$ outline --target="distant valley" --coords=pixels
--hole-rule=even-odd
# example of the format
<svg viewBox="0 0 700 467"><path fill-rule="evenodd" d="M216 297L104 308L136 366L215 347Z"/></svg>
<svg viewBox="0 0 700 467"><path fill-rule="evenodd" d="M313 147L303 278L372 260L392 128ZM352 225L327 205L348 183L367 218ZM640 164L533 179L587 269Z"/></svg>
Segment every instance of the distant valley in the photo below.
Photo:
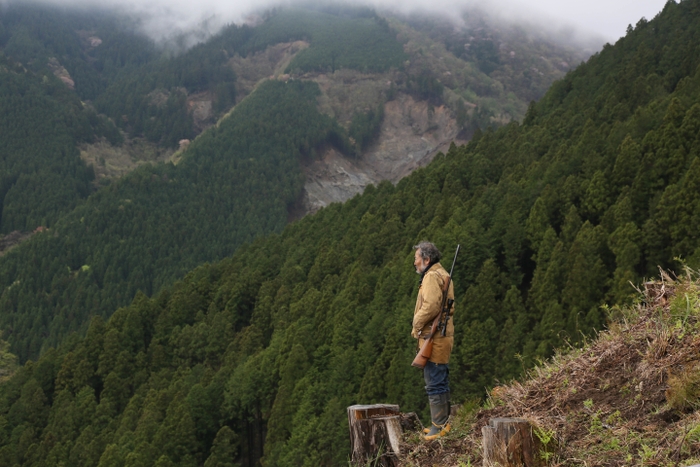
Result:
<svg viewBox="0 0 700 467"><path fill-rule="evenodd" d="M461 28L439 18L398 17L361 8L279 9L265 13L254 25L228 26L210 39L176 55L169 55L143 36L124 28L123 19L100 12L58 11L14 4L3 11L0 47L8 76L27 88L24 118L7 126L2 139L16 143L6 151L21 160L3 180L0 195L4 194L0 231L18 238L0 263L0 281L8 288L0 302L0 330L23 360L59 343L66 332L83 330L89 315L107 315L130 301L139 290L150 296L201 262L219 260L258 236L279 231L288 223L336 202L343 202L386 179L394 184L454 144L464 144L477 129L495 128L523 117L530 101L540 97L549 84L590 53L495 20L478 11L465 12ZM60 122L58 134L44 139L45 150L32 150L35 138L24 136L22 125L41 128L48 114ZM42 98L57 109L46 114ZM29 237L39 227L45 233ZM67 160L59 164L56 153Z"/></svg>

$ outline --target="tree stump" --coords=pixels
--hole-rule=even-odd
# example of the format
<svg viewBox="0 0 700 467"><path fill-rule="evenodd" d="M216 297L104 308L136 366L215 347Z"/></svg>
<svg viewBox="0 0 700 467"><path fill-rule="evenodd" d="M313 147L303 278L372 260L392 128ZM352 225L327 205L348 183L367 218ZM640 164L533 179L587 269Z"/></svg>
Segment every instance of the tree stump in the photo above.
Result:
<svg viewBox="0 0 700 467"><path fill-rule="evenodd" d="M420 420L415 412L408 413L400 413L400 424L403 432L410 431L421 432L424 428Z"/></svg>
<svg viewBox="0 0 700 467"><path fill-rule="evenodd" d="M482 427L483 443L483 467L537 467L541 465L538 453L540 442L533 436L532 427L527 420L519 418L492 418L487 426Z"/></svg>
<svg viewBox="0 0 700 467"><path fill-rule="evenodd" d="M402 431L398 405L378 404L374 405L355 405L347 408L352 452L352 463L363 466L367 464L389 467L398 466L398 456L400 452L400 442Z"/></svg>

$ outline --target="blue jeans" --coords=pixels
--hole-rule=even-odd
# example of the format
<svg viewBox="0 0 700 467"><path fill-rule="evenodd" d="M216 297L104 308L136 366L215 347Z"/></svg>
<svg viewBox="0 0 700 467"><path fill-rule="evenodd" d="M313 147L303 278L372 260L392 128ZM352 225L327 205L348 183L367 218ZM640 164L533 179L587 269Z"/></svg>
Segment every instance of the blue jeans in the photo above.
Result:
<svg viewBox="0 0 700 467"><path fill-rule="evenodd" d="M429 361L424 368L424 372L425 388L428 395L435 395L449 392L449 369L448 364L438 364Z"/></svg>

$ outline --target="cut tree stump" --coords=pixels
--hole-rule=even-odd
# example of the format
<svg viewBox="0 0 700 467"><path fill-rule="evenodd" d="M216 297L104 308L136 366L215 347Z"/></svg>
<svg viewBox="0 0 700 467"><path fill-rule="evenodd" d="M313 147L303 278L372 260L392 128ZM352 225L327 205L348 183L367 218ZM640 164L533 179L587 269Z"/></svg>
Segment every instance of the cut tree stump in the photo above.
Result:
<svg viewBox="0 0 700 467"><path fill-rule="evenodd" d="M541 463L538 454L540 445L539 440L534 437L531 424L526 419L516 418L492 418L487 426L482 427L483 443L483 467L539 467Z"/></svg>
<svg viewBox="0 0 700 467"><path fill-rule="evenodd" d="M367 464L388 467L398 466L398 456L400 452L400 443L402 432L399 405L379 404L373 405L355 405L347 408L352 452L352 464L363 466Z"/></svg>
<svg viewBox="0 0 700 467"><path fill-rule="evenodd" d="M403 432L412 431L421 432L424 428L420 420L415 412L408 413L400 413L400 424Z"/></svg>

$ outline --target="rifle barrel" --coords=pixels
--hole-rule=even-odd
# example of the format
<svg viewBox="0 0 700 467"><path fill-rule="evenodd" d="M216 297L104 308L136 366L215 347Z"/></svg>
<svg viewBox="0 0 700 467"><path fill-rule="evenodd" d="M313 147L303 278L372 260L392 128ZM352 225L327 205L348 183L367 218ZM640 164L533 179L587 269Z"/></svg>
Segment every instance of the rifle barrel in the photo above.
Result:
<svg viewBox="0 0 700 467"><path fill-rule="evenodd" d="M441 318L438 326L440 330L443 337L446 335L446 331L447 323L449 319L449 308L451 308L450 300L447 299L447 295L449 294L449 288L456 261L460 248L460 244L458 244L456 250L455 254L448 279L447 286L445 290L445 294L443 298L443 302L441 312Z"/></svg>

